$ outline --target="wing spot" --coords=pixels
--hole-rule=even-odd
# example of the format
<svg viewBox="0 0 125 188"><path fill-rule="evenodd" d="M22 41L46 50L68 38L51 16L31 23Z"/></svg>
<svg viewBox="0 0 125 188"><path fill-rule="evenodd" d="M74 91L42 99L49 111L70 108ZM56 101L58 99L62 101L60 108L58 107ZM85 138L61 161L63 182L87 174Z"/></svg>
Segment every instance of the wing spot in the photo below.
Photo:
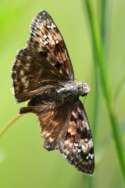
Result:
<svg viewBox="0 0 125 188"><path fill-rule="evenodd" d="M28 61L32 59L31 56L27 56L26 58Z"/></svg>
<svg viewBox="0 0 125 188"><path fill-rule="evenodd" d="M59 70L60 74L64 74L63 73L62 69Z"/></svg>
<svg viewBox="0 0 125 188"><path fill-rule="evenodd" d="M20 67L21 63L21 61L19 60L17 61L16 62L15 66L18 67Z"/></svg>
<svg viewBox="0 0 125 188"><path fill-rule="evenodd" d="M87 160L93 160L94 158L94 154L89 153L86 157Z"/></svg>
<svg viewBox="0 0 125 188"><path fill-rule="evenodd" d="M93 142L91 138L88 143L88 147L91 148L93 147Z"/></svg>
<svg viewBox="0 0 125 188"><path fill-rule="evenodd" d="M73 143L68 139L69 140L65 140L64 145L65 145L71 148L73 145Z"/></svg>
<svg viewBox="0 0 125 188"><path fill-rule="evenodd" d="M91 130L90 129L87 122L83 120L82 123L82 124L87 130Z"/></svg>
<svg viewBox="0 0 125 188"><path fill-rule="evenodd" d="M80 142L80 144L84 153L87 153L89 149L89 146L87 142L86 144L83 138Z"/></svg>
<svg viewBox="0 0 125 188"><path fill-rule="evenodd" d="M20 70L20 76L23 76L24 75L24 71L22 70Z"/></svg>
<svg viewBox="0 0 125 188"><path fill-rule="evenodd" d="M50 136L50 133L46 131L45 131L41 134L44 134L42 135L46 137Z"/></svg>
<svg viewBox="0 0 125 188"><path fill-rule="evenodd" d="M59 42L60 41L56 40L55 43L58 44Z"/></svg>
<svg viewBox="0 0 125 188"><path fill-rule="evenodd" d="M47 41L43 41L43 45L45 46L50 43Z"/></svg>
<svg viewBox="0 0 125 188"><path fill-rule="evenodd" d="M79 144L78 143L74 143L74 146L77 147L78 147Z"/></svg>
<svg viewBox="0 0 125 188"><path fill-rule="evenodd" d="M47 35L43 35L43 39L45 40L49 37Z"/></svg>
<svg viewBox="0 0 125 188"><path fill-rule="evenodd" d="M27 80L27 77L25 76L21 78L21 81L24 85Z"/></svg>
<svg viewBox="0 0 125 188"><path fill-rule="evenodd" d="M25 67L24 68L25 70L29 70L30 68L30 63L26 63Z"/></svg>
<svg viewBox="0 0 125 188"><path fill-rule="evenodd" d="M81 113L81 110L78 106L77 109L78 113L82 114Z"/></svg>
<svg viewBox="0 0 125 188"><path fill-rule="evenodd" d="M48 25L47 23L47 28L52 30L57 27L54 25L56 24L51 23L49 23Z"/></svg>
<svg viewBox="0 0 125 188"><path fill-rule="evenodd" d="M72 135L76 135L76 131L75 124L73 121L72 124L71 122L68 129L68 133L70 133Z"/></svg>
<svg viewBox="0 0 125 188"><path fill-rule="evenodd" d="M85 143L88 143L88 139L86 138L84 139Z"/></svg>
<svg viewBox="0 0 125 188"><path fill-rule="evenodd" d="M54 138L50 137L49 138L49 142L51 142L51 144L54 140Z"/></svg>
<svg viewBox="0 0 125 188"><path fill-rule="evenodd" d="M75 119L77 119L77 115L73 110L72 115Z"/></svg>
<svg viewBox="0 0 125 188"><path fill-rule="evenodd" d="M25 83L25 88L28 88L29 84L29 83L28 79Z"/></svg>

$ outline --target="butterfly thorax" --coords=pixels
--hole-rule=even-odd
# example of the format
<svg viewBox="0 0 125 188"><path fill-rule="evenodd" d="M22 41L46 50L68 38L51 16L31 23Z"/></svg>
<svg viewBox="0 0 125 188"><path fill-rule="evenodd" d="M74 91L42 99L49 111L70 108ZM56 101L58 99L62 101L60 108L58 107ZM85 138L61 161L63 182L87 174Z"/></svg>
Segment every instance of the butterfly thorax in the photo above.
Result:
<svg viewBox="0 0 125 188"><path fill-rule="evenodd" d="M78 81L74 80L76 81L70 81L62 84L64 85L60 88L58 89L56 89L57 95L58 96L63 99L63 98L65 99L70 97L74 97L83 96L87 95L90 89L87 83L86 83L82 81Z"/></svg>

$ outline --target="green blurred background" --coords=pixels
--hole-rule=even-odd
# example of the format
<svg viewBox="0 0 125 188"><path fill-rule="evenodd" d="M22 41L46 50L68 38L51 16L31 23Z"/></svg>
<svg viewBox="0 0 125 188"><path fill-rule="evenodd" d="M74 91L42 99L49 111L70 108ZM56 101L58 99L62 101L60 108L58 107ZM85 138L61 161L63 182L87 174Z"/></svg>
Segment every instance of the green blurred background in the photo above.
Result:
<svg viewBox="0 0 125 188"><path fill-rule="evenodd" d="M15 115L23 104L17 104L12 93L11 69L18 50L24 47L29 36L29 27L34 16L41 10L46 10L51 14L63 35L74 67L76 78L79 79L86 80L89 84L91 88L91 92L86 99L82 99L85 104L87 110L93 133L96 138L95 148L96 162L95 172L93 176L87 176L78 171L73 167L57 152L47 152L42 146L42 140L39 133L39 124L36 117L32 114L28 114L15 123L15 125L4 135L0 139L0 188L35 188L33 187L42 188L56 187L63 188L79 188L83 187L87 188L91 187L102 188L107 188L111 187L115 188L120 187L120 188L124 187L123 180L111 132L110 123L104 98L100 89L99 109L97 116L98 120L97 126L93 124L95 112L95 96L96 89L95 78L90 31L86 9L84 5L85 1L77 0L73 1L69 0L58 1L46 0L35 0L37 1L19 0L12 1L6 0L0 0L0 60L1 64L0 69L0 112L1 116L0 121L0 127L2 127L11 117ZM106 11L105 20L106 18L106 37L104 41L106 52L106 64L108 71L110 82L114 96L115 109L120 123L120 135L125 143L124 135L125 117L125 89L124 85L125 77L125 1L121 0L117 1L111 0L105 5ZM94 0L94 9L96 13L97 19L99 21L104 9L101 6L101 0ZM97 85L101 88L100 81Z"/></svg>

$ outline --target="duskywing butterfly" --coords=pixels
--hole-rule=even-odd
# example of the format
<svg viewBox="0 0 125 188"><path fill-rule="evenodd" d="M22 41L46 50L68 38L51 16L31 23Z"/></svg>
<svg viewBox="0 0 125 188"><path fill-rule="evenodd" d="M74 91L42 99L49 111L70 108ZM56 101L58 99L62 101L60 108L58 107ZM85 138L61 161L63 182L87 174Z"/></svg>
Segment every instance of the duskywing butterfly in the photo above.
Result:
<svg viewBox="0 0 125 188"><path fill-rule="evenodd" d="M48 150L58 150L64 155L67 160L81 171L90 174L92 174L94 170L94 150L93 146L92 135L89 125L88 119L83 104L79 101L79 96L84 96L88 94L89 90L89 86L84 82L74 80L74 74L73 69L67 49L61 34L50 15L46 11L42 11L37 15L32 24L30 37L25 48L19 51L16 58L12 71L13 86L14 88L15 96L18 102L28 101L27 106L20 109L20 113L32 112L36 114L40 122L41 133L44 138L44 147Z"/></svg>

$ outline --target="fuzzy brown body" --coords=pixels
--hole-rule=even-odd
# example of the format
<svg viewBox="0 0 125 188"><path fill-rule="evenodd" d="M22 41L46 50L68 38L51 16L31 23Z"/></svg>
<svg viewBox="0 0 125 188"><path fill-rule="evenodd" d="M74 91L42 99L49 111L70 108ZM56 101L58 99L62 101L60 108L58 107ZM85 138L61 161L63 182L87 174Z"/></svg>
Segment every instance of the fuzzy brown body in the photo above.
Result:
<svg viewBox="0 0 125 188"><path fill-rule="evenodd" d="M50 16L46 11L41 11L34 20L32 24L31 35L26 47L19 52L12 70L12 76L15 96L18 102L29 101L27 106L20 109L20 113L32 112L36 114L40 122L41 133L44 138L44 147L48 150L59 150L68 160L72 164L76 167L81 171L90 174L92 174L94 170L94 153L92 137L91 131L89 127L88 119L83 104L79 101L79 96L84 96L88 94L89 90L88 85L84 82L74 80L74 74L73 69L68 52L65 45L63 38L53 20Z"/></svg>

